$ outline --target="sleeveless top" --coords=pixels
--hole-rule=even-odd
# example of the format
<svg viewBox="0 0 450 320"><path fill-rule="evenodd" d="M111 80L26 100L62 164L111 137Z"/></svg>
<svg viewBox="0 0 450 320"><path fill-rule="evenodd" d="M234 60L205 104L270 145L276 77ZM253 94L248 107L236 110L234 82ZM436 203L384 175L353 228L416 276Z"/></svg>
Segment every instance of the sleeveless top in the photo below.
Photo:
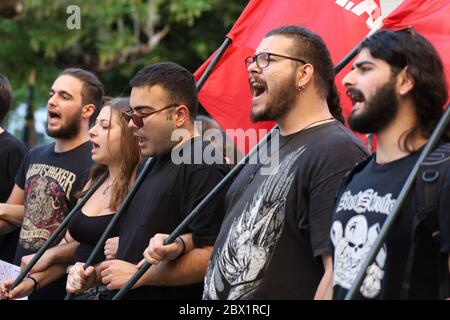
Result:
<svg viewBox="0 0 450 320"><path fill-rule="evenodd" d="M73 216L68 225L68 231L73 238L80 243L76 251L74 258L74 262L85 262L88 258L105 230L114 216L114 213L98 216L86 216L80 208ZM94 261L94 264L105 260L104 250L102 249ZM118 228L118 223L109 237L110 238L115 237L119 235Z"/></svg>

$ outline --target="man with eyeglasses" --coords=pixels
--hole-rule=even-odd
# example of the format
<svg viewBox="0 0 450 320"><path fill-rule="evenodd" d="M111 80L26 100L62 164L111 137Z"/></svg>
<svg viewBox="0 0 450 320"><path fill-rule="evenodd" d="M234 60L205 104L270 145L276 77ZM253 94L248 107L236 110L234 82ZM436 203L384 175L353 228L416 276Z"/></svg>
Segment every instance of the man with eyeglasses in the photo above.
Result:
<svg viewBox="0 0 450 320"><path fill-rule="evenodd" d="M200 299L203 287L202 283L210 254L224 215L224 201L225 189L217 196L172 244L164 246L163 242L191 211L219 182L230 170L221 154L217 163L208 164L204 161L191 163L187 161L177 165L172 155L181 153L192 155L183 159L196 159L195 152L201 152L211 146L196 133L194 123L197 111L197 91L193 75L184 68L174 63L167 62L154 64L141 69L130 82L132 89L130 99L131 108L125 115L129 117L129 125L139 139L139 147L143 156L153 157L154 165L130 203L120 223L119 244L115 260L105 261L84 271L80 265L70 278L71 292L83 291L96 283L104 283L110 293L100 298L108 299L113 297L121 287L125 285L142 264L144 251L149 250L153 252L152 266L132 290L125 295L125 299Z"/></svg>
<svg viewBox="0 0 450 320"><path fill-rule="evenodd" d="M306 29L295 26L286 26L269 32L258 46L255 56L245 59L252 96L251 118L255 121L273 120L279 124L279 148L270 157L279 157L278 165L267 173L263 163L246 165L230 187L226 199L227 212L213 251L205 280L204 299L324 299L331 283L331 261L329 249L329 231L336 190L343 175L367 154L361 142L347 129L342 125L343 120L334 83L333 65L325 45L319 36ZM275 134L270 143L278 138Z"/></svg>

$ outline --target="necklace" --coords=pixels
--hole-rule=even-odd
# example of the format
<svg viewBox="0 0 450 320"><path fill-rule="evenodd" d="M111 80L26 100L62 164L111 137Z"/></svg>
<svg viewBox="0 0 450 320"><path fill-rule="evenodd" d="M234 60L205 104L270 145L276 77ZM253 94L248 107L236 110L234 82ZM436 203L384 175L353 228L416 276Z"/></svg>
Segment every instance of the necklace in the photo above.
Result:
<svg viewBox="0 0 450 320"><path fill-rule="evenodd" d="M309 124L300 130L301 131L302 131L308 128L314 124L321 122L332 120L335 118L331 117L329 118L328 118L320 120L315 121Z"/></svg>
<svg viewBox="0 0 450 320"><path fill-rule="evenodd" d="M314 124L322 122L329 121L335 119L332 117L328 118L315 121L310 123L306 126L297 132L298 133L305 130L310 127ZM253 170L253 172L250 176L248 181L248 185L251 183L254 178L256 174L259 170L264 164L263 163L259 163L258 165L257 163L255 170ZM296 135L297 134L292 134L291 137L286 140L279 148L277 152L279 153L282 148L286 145L288 144L292 137Z"/></svg>
<svg viewBox="0 0 450 320"><path fill-rule="evenodd" d="M105 195L109 192L112 185L113 184L109 184L102 192L103 195Z"/></svg>

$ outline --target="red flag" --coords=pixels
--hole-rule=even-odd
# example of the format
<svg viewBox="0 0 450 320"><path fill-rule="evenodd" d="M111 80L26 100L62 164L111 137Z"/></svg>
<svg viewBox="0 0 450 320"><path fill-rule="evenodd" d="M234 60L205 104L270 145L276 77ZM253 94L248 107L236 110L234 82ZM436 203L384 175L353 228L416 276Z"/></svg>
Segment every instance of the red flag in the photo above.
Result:
<svg viewBox="0 0 450 320"><path fill-rule="evenodd" d="M256 48L266 33L275 28L285 25L301 25L313 31L321 36L327 45L335 65L364 38L376 24L381 24L379 0L338 0L334 1L326 0L251 0L228 35L232 42L205 84L199 94L200 102L214 119L225 129L271 128L274 123L250 123L251 96L244 61L246 56L253 55ZM336 79L341 96L345 95L341 82L342 78L349 70L350 66L347 66ZM210 62L211 56L195 73L197 81ZM342 99L345 117L350 113L351 107L348 99ZM238 142L238 147L245 153L251 145L244 146Z"/></svg>
<svg viewBox="0 0 450 320"><path fill-rule="evenodd" d="M411 26L419 33L429 40L437 50L443 62L447 81L448 89L450 93L450 28L449 20L450 16L450 0L406 0L383 21L384 27L393 30L397 30Z"/></svg>

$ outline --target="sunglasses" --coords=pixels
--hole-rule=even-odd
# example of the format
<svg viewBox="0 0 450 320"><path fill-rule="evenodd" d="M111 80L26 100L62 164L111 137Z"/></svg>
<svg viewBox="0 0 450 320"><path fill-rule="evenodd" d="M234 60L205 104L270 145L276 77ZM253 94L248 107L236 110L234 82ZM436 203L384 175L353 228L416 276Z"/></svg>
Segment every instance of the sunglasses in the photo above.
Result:
<svg viewBox="0 0 450 320"><path fill-rule="evenodd" d="M144 123L143 124L143 119L147 117L167 109L180 106L178 105L180 104L170 104L158 110L153 111L144 113L135 113L133 108L128 109L130 110L125 111L122 113L126 121L129 122L131 119L135 125L139 128L143 127Z"/></svg>

